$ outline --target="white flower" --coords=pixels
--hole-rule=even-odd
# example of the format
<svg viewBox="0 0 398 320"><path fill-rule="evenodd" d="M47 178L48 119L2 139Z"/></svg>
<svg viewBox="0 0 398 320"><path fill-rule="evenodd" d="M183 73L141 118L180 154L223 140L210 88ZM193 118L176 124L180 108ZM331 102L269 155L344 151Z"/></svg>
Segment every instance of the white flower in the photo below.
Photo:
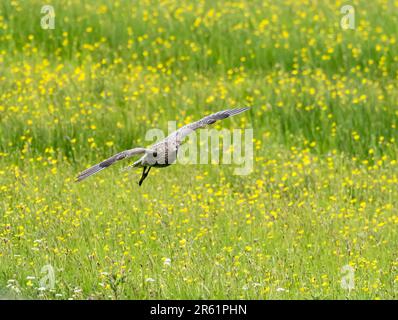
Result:
<svg viewBox="0 0 398 320"><path fill-rule="evenodd" d="M155 279L152 278L148 278L144 281L149 282L155 282Z"/></svg>
<svg viewBox="0 0 398 320"><path fill-rule="evenodd" d="M171 259L170 258L166 258L164 261L164 265L169 266L171 265Z"/></svg>

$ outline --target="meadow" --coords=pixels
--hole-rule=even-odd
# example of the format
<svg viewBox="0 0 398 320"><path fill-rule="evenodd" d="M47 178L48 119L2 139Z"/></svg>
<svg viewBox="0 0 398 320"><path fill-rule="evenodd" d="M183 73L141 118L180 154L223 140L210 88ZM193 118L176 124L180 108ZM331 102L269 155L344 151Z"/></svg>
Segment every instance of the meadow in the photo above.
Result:
<svg viewBox="0 0 398 320"><path fill-rule="evenodd" d="M209 0L186 1L124 0L55 0L49 3L38 0L7 0L0 3L0 294L4 298L54 299L396 299L398 290L398 162L398 43L398 1L380 0L332 1L286 0L281 1ZM254 164L250 175L233 175L233 165L176 165L163 169L153 169L141 188L137 184L142 170L120 172L121 165L116 165L81 183L73 182L80 171L120 151L149 143L144 138L148 129L159 128L167 131L167 122L174 120L183 125L213 112L242 106L251 106L248 112L218 123L214 127L220 129L253 128ZM346 30L341 27L341 6L351 4L355 9L355 28ZM55 29L41 29L42 5L51 4L55 11ZM49 267L54 271L54 286L43 280Z"/></svg>

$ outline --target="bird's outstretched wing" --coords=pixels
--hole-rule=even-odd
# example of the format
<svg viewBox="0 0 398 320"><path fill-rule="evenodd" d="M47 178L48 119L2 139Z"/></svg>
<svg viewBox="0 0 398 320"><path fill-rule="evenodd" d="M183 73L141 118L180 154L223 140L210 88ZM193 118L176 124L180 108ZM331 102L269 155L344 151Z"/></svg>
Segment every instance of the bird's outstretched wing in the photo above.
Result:
<svg viewBox="0 0 398 320"><path fill-rule="evenodd" d="M93 166L87 169L79 174L76 179L76 183L108 167L117 161L134 156L135 155L142 154L150 151L150 150L143 148L134 148L132 149L123 151L105 160L100 163Z"/></svg>
<svg viewBox="0 0 398 320"><path fill-rule="evenodd" d="M242 107L244 108L239 108L221 111L205 117L200 120L182 127L175 132L176 136L176 138L180 141L186 136L196 129L202 128L208 125L215 123L216 121L224 119L238 114L250 109L249 107Z"/></svg>

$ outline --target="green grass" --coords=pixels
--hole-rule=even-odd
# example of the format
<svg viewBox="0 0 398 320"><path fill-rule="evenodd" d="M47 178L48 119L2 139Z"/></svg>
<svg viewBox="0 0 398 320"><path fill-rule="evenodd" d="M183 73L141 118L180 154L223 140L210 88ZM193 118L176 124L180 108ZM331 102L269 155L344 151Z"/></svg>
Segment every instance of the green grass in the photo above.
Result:
<svg viewBox="0 0 398 320"><path fill-rule="evenodd" d="M0 8L0 295L13 298L76 299L224 298L239 299L395 299L398 284L397 227L398 166L397 159L398 92L397 5L394 1L355 1L356 29L344 31L340 27L340 6L333 1L323 1L315 5L299 1L266 2L258 1L195 1L183 3L171 1L88 1L84 4L74 1L53 1L56 15L55 30L41 30L40 1L3 1ZM151 144L144 136L151 127L167 131L167 121L175 120L182 125L212 112L245 105L252 106L250 111L220 123L216 128L254 128L254 169L249 176L233 176L234 165L177 165L164 169L153 169L141 188L137 184L141 170L123 173L115 166L79 184L73 182L77 172L117 152L135 146ZM42 267L49 264L55 269L55 288L39 291ZM349 292L341 287L341 268L349 264L355 269L355 288Z"/></svg>

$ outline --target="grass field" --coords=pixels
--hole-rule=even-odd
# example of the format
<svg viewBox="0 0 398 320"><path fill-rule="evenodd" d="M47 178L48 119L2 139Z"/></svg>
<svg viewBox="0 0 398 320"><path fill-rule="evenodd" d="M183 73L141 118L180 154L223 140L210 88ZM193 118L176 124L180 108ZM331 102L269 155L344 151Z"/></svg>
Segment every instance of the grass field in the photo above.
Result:
<svg viewBox="0 0 398 320"><path fill-rule="evenodd" d="M59 0L50 2L13 0L0 3L0 296L11 298L78 299L396 299L398 294L398 162L398 43L398 1L364 1L195 1L101 0L97 1ZM142 170L121 172L119 164L77 185L73 180L81 170L122 150L151 143L144 140L147 130L153 128L167 129L167 122L175 120L182 125L213 112L239 106L252 106L250 111L218 123L214 128L253 128L254 163L253 172L246 176L233 175L234 165L177 165L162 169L153 169L141 188L136 184ZM342 30L340 9L346 3L355 7L355 30ZM41 29L41 6L52 4L55 11L55 30ZM42 268L49 265L54 269L55 285L47 288L41 281L47 274ZM352 266L351 289L341 285L349 278L342 268Z"/></svg>

